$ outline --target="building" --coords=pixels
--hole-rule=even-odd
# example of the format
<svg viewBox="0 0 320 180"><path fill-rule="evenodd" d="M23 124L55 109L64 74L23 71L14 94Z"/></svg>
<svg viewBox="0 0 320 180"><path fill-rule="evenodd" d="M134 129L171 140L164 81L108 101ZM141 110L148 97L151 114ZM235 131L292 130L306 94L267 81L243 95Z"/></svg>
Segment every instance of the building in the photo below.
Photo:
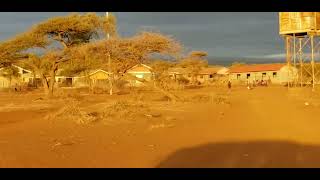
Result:
<svg viewBox="0 0 320 180"><path fill-rule="evenodd" d="M106 86L109 82L109 77L111 73L103 69L96 69L98 70L93 70L86 72L85 72L72 76L72 86L79 87L87 87L92 85L95 86Z"/></svg>
<svg viewBox="0 0 320 180"><path fill-rule="evenodd" d="M173 67L168 69L168 73L171 78L175 80L177 80L181 78L188 78L188 72L186 68L178 67Z"/></svg>
<svg viewBox="0 0 320 180"><path fill-rule="evenodd" d="M144 64L137 64L129 69L126 73L127 73L134 76L138 78L144 79L148 81L152 80L154 78L154 74L151 67ZM142 84L140 81L136 80L132 80L131 82L130 80L130 85L134 86L138 86Z"/></svg>
<svg viewBox="0 0 320 180"><path fill-rule="evenodd" d="M229 68L223 67L219 67L221 68L217 71L217 75L224 76L228 75Z"/></svg>
<svg viewBox="0 0 320 180"><path fill-rule="evenodd" d="M87 87L92 85L95 86L107 86L109 82L109 76L113 73L109 73L107 70L101 69L98 69L85 72L83 72L69 77L63 76L58 76L58 79L61 78L61 82L66 81L70 78L71 79L69 84L73 84L70 86L79 87ZM126 73L130 74L138 78L141 78L146 80L150 80L154 77L153 76L152 68L144 64L138 64L128 69ZM128 83L132 86L137 86L141 85L141 82L136 80L132 80Z"/></svg>
<svg viewBox="0 0 320 180"><path fill-rule="evenodd" d="M10 86L18 84L18 85L22 85L31 83L33 80L34 76L32 72L33 71L28 70L16 65L11 65L18 70L19 77L14 77L10 80L9 78L4 76L5 75L0 75L0 88L9 88ZM0 71L3 71L4 69L5 68L1 68Z"/></svg>
<svg viewBox="0 0 320 180"><path fill-rule="evenodd" d="M217 66L215 67L210 67L202 68L198 73L196 76L196 79L199 83L204 84L211 83L215 81L218 78L222 76L227 76L228 68ZM176 67L172 68L168 68L170 69L168 71L170 76L176 80L183 78L184 78L190 81L192 80L192 76L191 75L186 68Z"/></svg>
<svg viewBox="0 0 320 180"><path fill-rule="evenodd" d="M295 68L291 66L290 68L285 64L253 64L251 65L242 65L234 67L231 67L228 73L229 73L229 80L233 82L246 83L252 83L258 81L265 81L270 82L273 84L285 84L289 82L292 82L298 78L298 70Z"/></svg>
<svg viewBox="0 0 320 180"><path fill-rule="evenodd" d="M210 67L204 68L200 70L197 76L197 81L198 81L203 84L204 83L211 83L218 79L219 78L227 75L228 68L216 66L217 67Z"/></svg>

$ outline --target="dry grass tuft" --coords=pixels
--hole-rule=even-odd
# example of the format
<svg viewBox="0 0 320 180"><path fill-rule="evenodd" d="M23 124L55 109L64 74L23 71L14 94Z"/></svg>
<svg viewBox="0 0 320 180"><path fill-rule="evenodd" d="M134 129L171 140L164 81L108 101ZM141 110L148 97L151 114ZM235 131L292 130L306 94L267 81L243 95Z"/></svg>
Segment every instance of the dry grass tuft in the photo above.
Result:
<svg viewBox="0 0 320 180"><path fill-rule="evenodd" d="M70 99L66 105L61 108L56 112L51 114L47 117L47 119L54 120L71 120L77 123L78 124L88 124L97 121L99 118L98 112L88 113L82 109L81 109L79 101Z"/></svg>
<svg viewBox="0 0 320 180"><path fill-rule="evenodd" d="M186 102L201 103L206 103L223 104L230 104L230 102L228 96L224 94L217 94L211 93L213 94L198 94L185 99Z"/></svg>
<svg viewBox="0 0 320 180"><path fill-rule="evenodd" d="M68 90L60 89L55 93L55 97L59 99L73 99L79 101L83 99L83 95L82 97L79 92L76 90Z"/></svg>
<svg viewBox="0 0 320 180"><path fill-rule="evenodd" d="M109 121L119 121L134 120L134 118L144 113L149 111L149 107L145 104L140 102L132 102L124 100L120 100L122 101L117 101L104 109L104 110L102 113L102 119Z"/></svg>

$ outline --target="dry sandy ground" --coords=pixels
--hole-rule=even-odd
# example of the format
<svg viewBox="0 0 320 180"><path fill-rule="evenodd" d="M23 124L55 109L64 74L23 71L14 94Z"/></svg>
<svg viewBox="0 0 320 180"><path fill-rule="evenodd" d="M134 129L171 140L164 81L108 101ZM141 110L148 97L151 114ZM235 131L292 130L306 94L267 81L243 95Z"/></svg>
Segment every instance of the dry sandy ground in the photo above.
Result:
<svg viewBox="0 0 320 180"><path fill-rule="evenodd" d="M303 90L298 88L289 90L284 87L260 87L249 91L244 87L235 87L230 93L225 89L207 88L187 90L179 94L189 100L185 102L172 103L165 101L157 101L161 96L153 92L138 94L115 95L111 97L107 95L82 95L77 97L80 107L88 113L98 111L120 100L130 99L148 106L148 111L124 114L120 119L99 120L86 124L79 124L73 119L56 119L47 117L57 112L61 108L75 102L73 98L63 98L52 100L35 100L42 95L38 93L16 94L0 93L0 167L320 167L320 96L307 90ZM198 99L205 95L210 98L203 102ZM155 115L150 118L149 114Z"/></svg>

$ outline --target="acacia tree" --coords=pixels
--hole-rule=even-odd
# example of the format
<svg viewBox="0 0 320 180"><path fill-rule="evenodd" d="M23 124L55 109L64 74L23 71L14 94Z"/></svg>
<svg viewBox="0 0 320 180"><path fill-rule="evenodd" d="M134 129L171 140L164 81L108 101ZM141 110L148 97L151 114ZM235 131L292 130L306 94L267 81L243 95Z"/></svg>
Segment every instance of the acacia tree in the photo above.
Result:
<svg viewBox="0 0 320 180"><path fill-rule="evenodd" d="M172 62L167 60L155 60L151 62L152 71L155 75L155 83L160 87L166 90L169 90L171 86L171 85L175 85L175 81L170 77L168 71L170 67L174 67L176 65Z"/></svg>
<svg viewBox="0 0 320 180"><path fill-rule="evenodd" d="M56 17L47 20L32 27L29 32L17 37L13 40L5 43L4 47L9 46L8 50L4 50L3 52L9 51L12 58L17 60L17 56L24 55L26 51L36 47L41 47L44 51L43 55L37 55L34 53L27 53L28 57L29 57L26 63L39 75L42 81L46 94L50 96L53 95L55 80L55 76L58 69L66 62L71 61L69 54L71 48L84 44L95 38L99 38L99 33L101 30L106 31L110 30L112 34L115 33L115 25L111 24L116 20L102 18L93 13L88 13L83 15L77 14L72 14L68 16ZM21 44L17 43L19 42L24 42Z"/></svg>
<svg viewBox="0 0 320 180"><path fill-rule="evenodd" d="M103 60L100 67L106 67L108 62L106 60L109 54L111 58L111 71L114 73L124 73L133 66L137 64L146 62L153 53L156 53L164 55L175 55L179 53L180 49L180 45L173 38L158 33L142 32L130 38L113 37L108 40L103 40L85 45L83 51L85 51L86 56L74 53L75 56L79 55L77 59L82 61L86 58Z"/></svg>
<svg viewBox="0 0 320 180"><path fill-rule="evenodd" d="M175 65L171 62L166 60L154 60L153 62L152 60L151 68L152 66L152 71L156 74L158 74L160 76L166 73L170 67L172 67Z"/></svg>
<svg viewBox="0 0 320 180"><path fill-rule="evenodd" d="M20 34L15 37L4 42L0 43L0 67L3 67L12 66L10 65L22 59L28 58L29 54L26 50L33 48L44 48L48 43L47 39L44 38L38 34L35 34L29 31L24 33Z"/></svg>
<svg viewBox="0 0 320 180"><path fill-rule="evenodd" d="M76 59L83 62L85 61L85 57L89 57L95 59L106 60L101 62L100 67L107 67L107 56L110 55L111 61L111 72L117 76L122 79L128 79L137 80L142 82L149 86L153 86L155 84L152 82L148 82L142 79L135 77L129 76L126 72L132 67L137 64L146 62L152 54L156 53L158 54L175 56L179 54L181 47L179 43L172 38L168 36L163 35L159 33L142 32L130 38L124 38L114 37L107 40L103 40L98 42L92 43L85 45L85 51L86 56L80 56Z"/></svg>
<svg viewBox="0 0 320 180"><path fill-rule="evenodd" d="M204 59L207 55L207 53L202 51L192 51L187 57L182 59L179 63L178 66L182 67L187 69L188 73L191 75L192 81L190 81L194 84L197 82L196 77L198 73L199 73L201 69L208 66L208 63L206 59Z"/></svg>

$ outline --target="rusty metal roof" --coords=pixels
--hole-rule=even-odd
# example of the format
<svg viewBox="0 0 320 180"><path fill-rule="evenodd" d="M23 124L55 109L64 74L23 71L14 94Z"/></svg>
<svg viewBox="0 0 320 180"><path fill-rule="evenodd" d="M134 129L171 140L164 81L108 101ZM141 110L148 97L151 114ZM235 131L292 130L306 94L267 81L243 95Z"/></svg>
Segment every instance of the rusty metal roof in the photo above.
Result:
<svg viewBox="0 0 320 180"><path fill-rule="evenodd" d="M229 73L238 73L251 72L255 72L272 71L278 71L286 64L257 64L253 65L242 65L230 68Z"/></svg>

